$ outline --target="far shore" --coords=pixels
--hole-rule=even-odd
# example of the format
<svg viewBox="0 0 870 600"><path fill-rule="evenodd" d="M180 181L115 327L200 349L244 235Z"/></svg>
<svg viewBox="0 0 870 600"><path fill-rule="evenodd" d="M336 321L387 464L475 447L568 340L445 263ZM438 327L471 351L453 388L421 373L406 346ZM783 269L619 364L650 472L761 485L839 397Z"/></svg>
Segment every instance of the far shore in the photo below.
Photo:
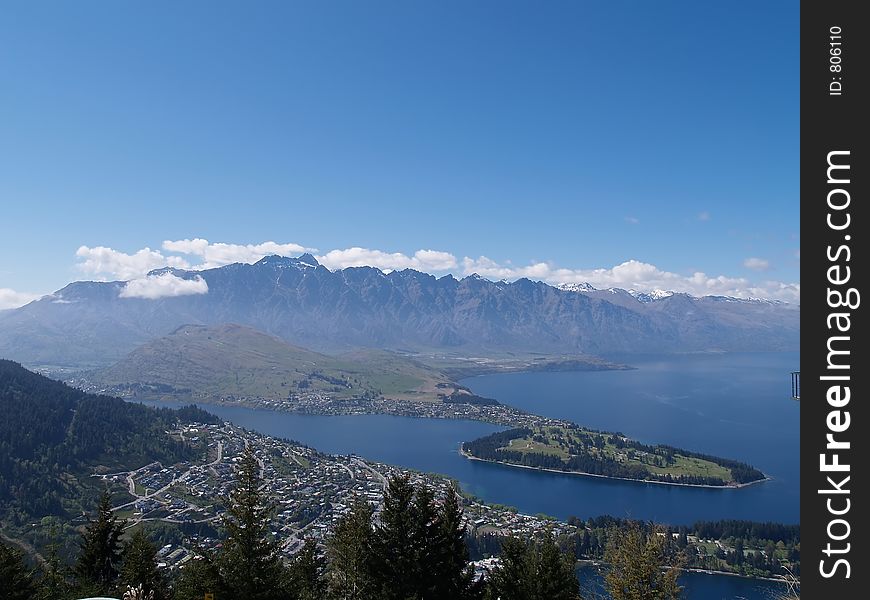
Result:
<svg viewBox="0 0 870 600"><path fill-rule="evenodd" d="M766 581L786 585L790 582L783 577L758 576L742 574L728 571L713 569L706 569L695 567L683 568L679 571L714 576L728 576L760 581ZM576 564L581 567L593 567L597 568L608 564L601 559L577 559ZM798 584L801 580L797 579Z"/></svg>
<svg viewBox="0 0 870 600"><path fill-rule="evenodd" d="M736 483L719 486L706 484L693 484L629 478L609 476L576 471L571 471L545 468L500 461L485 459L474 456L465 451L460 443L459 452L466 459L507 466L566 475L570 475L627 481L638 483L646 483L664 485L713 489L721 490L726 489L737 489L763 482L773 479L767 475L762 479L744 483Z"/></svg>
<svg viewBox="0 0 870 600"><path fill-rule="evenodd" d="M720 570L714 570L698 568L683 568L682 571L709 575L720 575L736 577L748 579L773 582L787 585L788 581L782 577L774 577L756 576L743 574Z"/></svg>
<svg viewBox="0 0 870 600"><path fill-rule="evenodd" d="M255 403L247 399L231 400L211 398L199 398L186 401L206 406L213 405L232 407L240 407L254 410L275 411L301 415L322 416L380 415L419 418L454 419L463 419L477 421L503 427L517 426L511 419L499 420L488 414L465 413L459 414L421 414L417 411L409 410L383 410L390 405L390 401L384 401L380 410L373 410L369 407L357 406L355 411L299 410L292 410L285 406ZM513 467L560 474L663 485L714 489L718 490L729 489L738 489L772 480L770 476L747 483L735 483L723 485L695 484L617 477L583 472L544 468L479 458L464 451L460 442L459 449L460 454L467 459ZM486 406L482 407L459 404L446 405L440 403L396 401L392 408L420 404L428 407L475 408L518 410L506 405ZM144 400L153 402L184 403L184 400L161 397L152 397L146 398L133 396L124 399L134 402Z"/></svg>

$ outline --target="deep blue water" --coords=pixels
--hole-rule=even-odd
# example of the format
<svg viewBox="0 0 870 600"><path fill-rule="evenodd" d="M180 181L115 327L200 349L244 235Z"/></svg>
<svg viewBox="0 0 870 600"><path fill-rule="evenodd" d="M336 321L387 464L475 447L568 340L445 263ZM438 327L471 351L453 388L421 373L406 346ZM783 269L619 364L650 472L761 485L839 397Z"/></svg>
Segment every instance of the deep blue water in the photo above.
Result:
<svg viewBox="0 0 870 600"><path fill-rule="evenodd" d="M570 419L590 427L620 431L645 442L666 443L751 462L774 479L745 488L724 490L668 486L547 473L467 460L458 455L459 444L499 429L495 426L469 421L421 419L380 415L348 416L310 416L228 407L207 407L223 418L266 434L294 439L329 453L348 453L424 471L442 473L458 479L465 489L486 500L515 506L525 513L547 513L564 519L573 514L584 518L606 514L677 524L727 518L799 523L799 405L791 400L788 373L798 367L798 354L721 354L632 359L635 371L547 373L521 373L483 376L464 381L476 392L540 414Z"/></svg>
<svg viewBox="0 0 870 600"><path fill-rule="evenodd" d="M583 517L604 513L675 523L689 523L698 519L730 518L799 523L799 404L790 398L790 372L799 369L799 353L744 353L622 358L638 369L630 371L501 374L473 378L463 381L477 393L542 415L569 419L585 426L624 433L643 442L668 444L749 462L774 479L738 490L709 490L606 481L553 475L560 483L548 483L547 475L535 473L540 484L525 493L535 495L542 511L562 517L567 512ZM526 506L509 488L506 503ZM541 490L550 497L540 499Z"/></svg>
<svg viewBox="0 0 870 600"><path fill-rule="evenodd" d="M682 574L679 581L680 585L684 587L684 596L693 600L774 600L788 590L784 584L763 580L756 580L726 575L691 572ZM602 577L594 567L582 567L577 569L578 577L584 597L603 597L604 590Z"/></svg>
<svg viewBox="0 0 870 600"><path fill-rule="evenodd" d="M293 439L329 453L353 453L379 461L452 476L467 490L487 501L512 505L527 513L547 513L564 519L573 514L584 518L606 514L685 525L697 521L730 518L799 523L799 405L790 399L790 371L799 369L798 353L775 354L718 354L622 358L638 369L630 371L507 374L476 377L464 381L474 392L544 415L569 419L597 429L618 430L643 442L665 443L747 461L773 477L772 481L737 490L714 490L655 485L539 472L463 459L458 452L459 443L499 430L496 426L470 421L422 419L381 415L347 416L307 416L234 407L206 406L208 410L231 422L270 435ZM733 577L686 574L683 582L692 598L769 598L776 585Z"/></svg>

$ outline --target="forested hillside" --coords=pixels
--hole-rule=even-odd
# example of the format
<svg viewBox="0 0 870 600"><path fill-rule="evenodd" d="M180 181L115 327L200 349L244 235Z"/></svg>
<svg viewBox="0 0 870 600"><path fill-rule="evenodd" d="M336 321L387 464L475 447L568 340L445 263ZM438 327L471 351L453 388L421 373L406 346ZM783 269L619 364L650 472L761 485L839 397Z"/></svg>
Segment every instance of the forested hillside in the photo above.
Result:
<svg viewBox="0 0 870 600"><path fill-rule="evenodd" d="M156 460L170 463L190 458L194 450L165 433L179 418L205 420L215 418L200 410L188 407L182 411L158 410L112 398L84 393L25 369L15 362L0 359L0 407L3 417L0 421L0 516L13 522L28 518L81 512L82 504L91 505L96 486L89 481L89 471L98 466L108 469L140 466Z"/></svg>

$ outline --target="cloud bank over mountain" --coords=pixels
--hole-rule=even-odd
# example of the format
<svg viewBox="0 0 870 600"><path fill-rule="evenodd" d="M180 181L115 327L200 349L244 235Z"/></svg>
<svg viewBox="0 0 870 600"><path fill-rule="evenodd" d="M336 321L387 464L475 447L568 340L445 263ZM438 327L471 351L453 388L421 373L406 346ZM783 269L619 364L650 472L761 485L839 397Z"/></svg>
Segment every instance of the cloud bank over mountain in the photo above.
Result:
<svg viewBox="0 0 870 600"><path fill-rule="evenodd" d="M32 293L20 292L7 288L0 288L0 310L10 309L22 306L34 300L38 299L41 295Z"/></svg>
<svg viewBox="0 0 870 600"><path fill-rule="evenodd" d="M629 260L610 268L584 269L572 269L555 267L548 263L542 262L523 267L500 264L482 255L477 259L464 258L463 265L465 273L476 273L490 278L511 280L523 277L540 280L553 285L576 283L588 283L599 289L620 288L644 292L663 290L685 293L700 297L714 295L742 298L758 298L779 300L792 303L800 303L800 284L767 280L756 284L743 277L712 276L699 271L686 276L663 270L652 264L636 260Z"/></svg>
<svg viewBox="0 0 870 600"><path fill-rule="evenodd" d="M523 265L496 261L486 256L460 258L445 250L421 249L411 254L359 247L330 250L321 254L300 244L268 241L257 244L212 243L202 238L163 241L161 253L146 247L132 254L105 247L90 248L83 246L77 251L79 270L104 280L117 279L125 280L141 277L151 270L167 266L187 269L202 270L239 262L251 264L268 255L295 256L305 252L312 252L321 264L332 270L362 266L371 266L387 271L409 268L437 275L449 273L460 276L476 273L487 278L513 280L524 277L555 285L570 283L589 283L599 289L616 287L646 292L662 289L699 296L724 295L737 297L774 299L794 303L800 303L800 282L785 282L768 279L753 281L746 277L708 274L701 271L683 274L672 272L641 260L632 259L610 267L586 268L568 268L544 261ZM758 258L744 260L741 266L756 272L768 271L771 267L770 261Z"/></svg>
<svg viewBox="0 0 870 600"><path fill-rule="evenodd" d="M574 284L552 285L522 277L508 283L471 275L458 279L449 274L439 277L409 268L388 271L363 265L329 270L308 252L294 259L271 254L253 264L235 263L210 269L190 270L167 267L128 281L80 281L22 307L0 313L0 354L31 364L86 368L114 363L137 346L186 324L217 325L235 322L281 338L292 344L324 352L341 352L364 347L463 356L497 356L507 352L560 355L624 353L793 350L799 346L799 306L771 300L747 300L715 295L701 297L671 292L645 293L616 288L600 289ZM621 280L635 281L640 277L663 277L650 266L638 263L605 271Z"/></svg>
<svg viewBox="0 0 870 600"><path fill-rule="evenodd" d="M613 287L645 292L666 290L700 296L716 295L779 300L796 304L800 302L800 283L780 281L770 278L755 280L743 276L711 275L704 272L676 273L641 260L631 259L610 267L568 268L543 260L520 266L508 260L500 262L485 256L459 258L447 250L421 249L409 254L355 246L321 252L301 244L267 241L256 244L241 244L214 242L201 238L165 240L157 250L147 247L128 253L106 246L80 246L76 252L76 269L86 277L99 281L131 281L127 288L128 297L164 297L170 294L200 294L208 291L186 280L181 283L169 279L153 280L144 279L149 272L166 267L199 271L237 263L252 264L266 256L277 255L289 257L311 252L320 264L334 271L350 267L371 266L387 272L409 268L436 275L453 274L460 277L475 274L496 280L534 279L553 285L588 283L601 290ZM21 306L41 296L0 287L0 310ZM760 275L772 269L771 261L753 256L745 260L738 266Z"/></svg>
<svg viewBox="0 0 870 600"><path fill-rule="evenodd" d="M156 299L189 295L204 294L208 292L208 285L202 277L196 277L192 279L181 278L169 272L158 274L153 274L140 278L131 280L119 291L119 298L131 298Z"/></svg>

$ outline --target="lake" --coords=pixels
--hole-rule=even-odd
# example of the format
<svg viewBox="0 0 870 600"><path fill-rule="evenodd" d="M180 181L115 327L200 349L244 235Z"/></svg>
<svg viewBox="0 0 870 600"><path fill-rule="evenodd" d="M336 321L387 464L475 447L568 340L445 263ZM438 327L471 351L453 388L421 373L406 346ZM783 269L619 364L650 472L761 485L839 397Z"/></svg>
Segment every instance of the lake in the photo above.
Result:
<svg viewBox="0 0 870 600"><path fill-rule="evenodd" d="M800 418L799 403L790 399L790 372L799 369L799 353L732 353L726 354L697 354L660 357L609 357L638 367L631 371L515 373L475 377L461 382L477 393L541 415L568 419L592 428L621 432L642 442L667 444L749 462L774 479L738 490L709 490L604 481L555 475L561 482L552 485L544 474L537 474L544 493L560 496L536 501L541 511L560 516L569 513L586 516L603 513L674 523L689 523L695 520L728 518L799 523L799 428ZM508 489L506 503L528 506L521 494Z"/></svg>
<svg viewBox="0 0 870 600"><path fill-rule="evenodd" d="M207 406L208 410L229 421L268 435L293 439L328 453L353 454L384 462L457 478L464 489L489 502L509 504L528 514L545 513L564 519L573 514L582 518L607 514L674 524L690 524L698 520L738 519L799 523L799 404L790 399L790 372L799 369L799 353L700 354L659 357L610 357L638 367L630 371L501 374L476 377L462 381L474 392L543 415L573 420L581 425L624 433L646 443L664 443L745 461L763 470L773 480L744 488L720 490L639 483L541 472L464 459L458 452L459 443L500 430L497 426L472 421L423 419L382 415L342 416L310 416L235 407ZM683 581L691 598L769 598L779 585L735 577L686 574Z"/></svg>
<svg viewBox="0 0 870 600"><path fill-rule="evenodd" d="M328 453L354 453L375 460L425 471L445 474L459 480L464 489L487 501L511 505L529 514L544 513L565 519L572 514L583 518L605 514L676 524L690 524L696 520L737 519L799 523L799 404L790 399L789 371L797 369L798 354L718 354L632 359L633 371L500 374L477 377L463 381L475 392L544 415L570 419L589 427L620 431L643 442L664 443L742 460L761 468L773 480L740 489L704 489L622 481L549 473L467 460L458 453L459 443L499 430L496 426L470 421L423 419L382 415L342 416L309 416L234 407L208 406L209 410L234 423L270 435L294 439Z"/></svg>
<svg viewBox="0 0 870 600"><path fill-rule="evenodd" d="M788 590L784 584L765 580L755 580L747 578L717 574L710 574L695 572L686 572L681 575L679 582L684 588L684 597L693 600L777 600ZM579 567L577 572L584 598L604 597L603 578L594 567Z"/></svg>

